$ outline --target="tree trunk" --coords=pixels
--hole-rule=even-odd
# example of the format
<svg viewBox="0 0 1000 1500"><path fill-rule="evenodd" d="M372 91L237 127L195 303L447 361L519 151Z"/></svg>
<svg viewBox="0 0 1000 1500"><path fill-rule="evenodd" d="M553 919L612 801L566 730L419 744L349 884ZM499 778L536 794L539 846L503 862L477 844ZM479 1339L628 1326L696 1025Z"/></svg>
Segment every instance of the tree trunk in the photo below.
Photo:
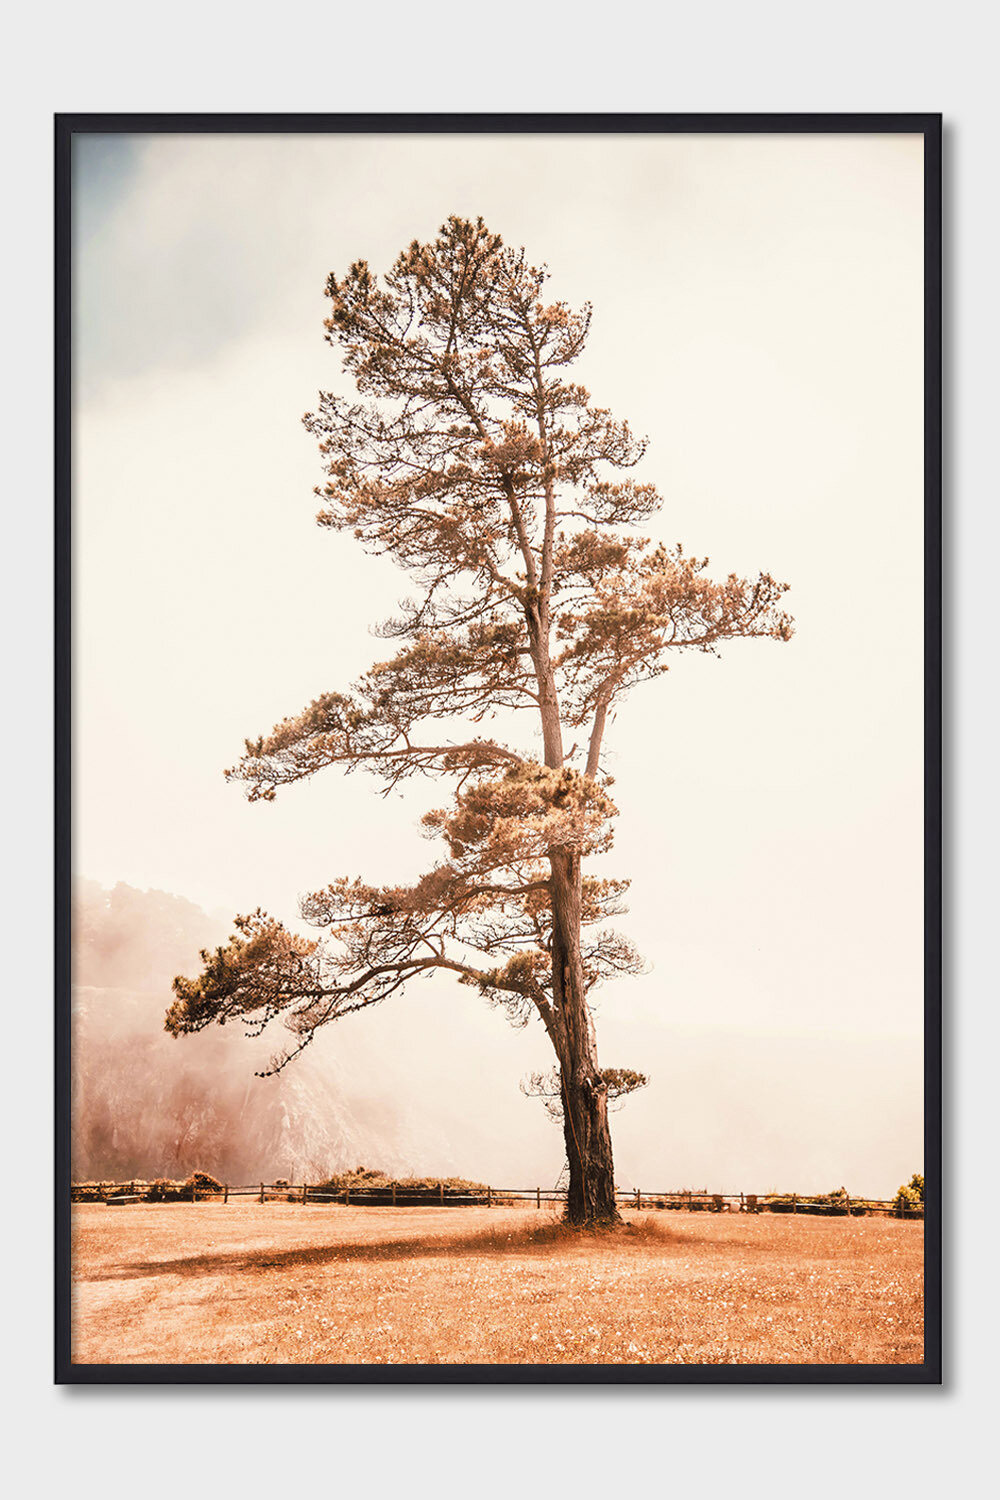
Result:
<svg viewBox="0 0 1000 1500"><path fill-rule="evenodd" d="M573 1225L610 1224L621 1220L616 1206L613 1158L607 1111L607 1087L599 1070L595 1031L586 998L581 943L581 874L579 854L555 848L548 854L551 872L553 1001L556 1022L552 1038L559 1058L565 1143L569 1172L566 1218ZM528 629L538 685L545 765L557 769L563 765L562 734L555 681L548 650L550 622L547 597L528 611Z"/></svg>
<svg viewBox="0 0 1000 1500"><path fill-rule="evenodd" d="M607 1111L607 1087L599 1070L595 1033L585 994L580 939L580 863L578 855L555 852L550 857L552 884L553 942L552 946L554 994L559 1021L558 1038L565 1143L569 1172L566 1219L574 1225L613 1223L621 1219L616 1206L613 1158Z"/></svg>
<svg viewBox="0 0 1000 1500"><path fill-rule="evenodd" d="M594 1088L592 1080L586 1078L582 1085L568 1086L564 1076L562 1086L565 1139L569 1173L566 1213L567 1222L576 1225L609 1224L621 1221L616 1202L611 1138L608 1125L606 1088Z"/></svg>

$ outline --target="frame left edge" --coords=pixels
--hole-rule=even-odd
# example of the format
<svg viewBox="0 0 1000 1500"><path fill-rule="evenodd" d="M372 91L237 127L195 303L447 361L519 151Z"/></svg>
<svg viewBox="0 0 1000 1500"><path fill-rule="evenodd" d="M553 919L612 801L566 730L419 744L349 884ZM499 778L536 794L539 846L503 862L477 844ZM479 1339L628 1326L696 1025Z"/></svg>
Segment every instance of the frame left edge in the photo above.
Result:
<svg viewBox="0 0 1000 1500"><path fill-rule="evenodd" d="M54 1133L55 1229L54 1378L57 1385L72 1382L70 1308L71 1161L70 1156L71 1026L71 455L71 373L72 223L71 182L72 126L67 115L54 116L54 394L55 416L54 451L54 858Z"/></svg>

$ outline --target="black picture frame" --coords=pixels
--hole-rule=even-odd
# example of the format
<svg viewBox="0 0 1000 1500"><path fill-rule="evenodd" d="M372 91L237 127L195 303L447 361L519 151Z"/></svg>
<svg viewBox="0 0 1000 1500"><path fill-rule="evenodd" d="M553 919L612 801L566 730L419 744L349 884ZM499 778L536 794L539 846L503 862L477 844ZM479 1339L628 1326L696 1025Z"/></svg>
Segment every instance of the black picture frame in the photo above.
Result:
<svg viewBox="0 0 1000 1500"><path fill-rule="evenodd" d="M55 663L55 841L54 856L55 1038L55 1383L73 1385L226 1384L594 1384L933 1385L942 1383L942 192L942 117L939 113L491 114L87 114L60 114L55 117ZM192 1365L74 1364L70 1356L70 1206L72 759L72 276L71 153L74 136L83 133L375 133L408 134L482 133L920 134L924 144L924 1006L925 1358L921 1365L544 1366L476 1365Z"/></svg>

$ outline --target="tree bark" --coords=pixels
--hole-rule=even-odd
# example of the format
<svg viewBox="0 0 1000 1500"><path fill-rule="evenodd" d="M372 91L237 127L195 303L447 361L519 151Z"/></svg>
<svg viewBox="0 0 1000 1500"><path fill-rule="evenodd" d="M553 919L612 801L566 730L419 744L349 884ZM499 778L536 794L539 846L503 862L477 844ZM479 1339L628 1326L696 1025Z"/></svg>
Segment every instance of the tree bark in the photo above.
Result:
<svg viewBox="0 0 1000 1500"><path fill-rule="evenodd" d="M552 913L552 962L556 1049L560 1068L564 1133L569 1173L566 1220L577 1226L620 1222L616 1203L613 1159L607 1108L607 1086L600 1073L594 1026L587 1002L581 946L581 873L579 853L554 848L549 854ZM532 659L538 684L545 764L555 770L563 766L562 729L554 674L549 653L550 620L547 591L543 588L540 600L528 607L527 620Z"/></svg>
<svg viewBox="0 0 1000 1500"><path fill-rule="evenodd" d="M552 885L553 940L552 947L554 994L559 1021L558 1042L565 1142L569 1173L566 1219L574 1225L607 1224L620 1221L615 1195L614 1167L607 1107L607 1086L600 1072L594 1027L586 1001L580 940L581 920L580 865L579 855L554 851L550 858Z"/></svg>

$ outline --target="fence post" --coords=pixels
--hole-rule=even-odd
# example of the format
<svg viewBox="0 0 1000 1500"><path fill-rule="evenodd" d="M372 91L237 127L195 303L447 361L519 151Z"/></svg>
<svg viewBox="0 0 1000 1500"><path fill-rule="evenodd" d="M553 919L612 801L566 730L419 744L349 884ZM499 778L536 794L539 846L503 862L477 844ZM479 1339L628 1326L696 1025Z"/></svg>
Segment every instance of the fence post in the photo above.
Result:
<svg viewBox="0 0 1000 1500"><path fill-rule="evenodd" d="M492 1190L490 1184L487 1187L487 1207L490 1208L492 1207Z"/></svg>
<svg viewBox="0 0 1000 1500"><path fill-rule="evenodd" d="M259 1201L262 1206L264 1202L264 1185L262 1181L260 1184L260 1192Z"/></svg>
<svg viewBox="0 0 1000 1500"><path fill-rule="evenodd" d="M229 1188L227 1182L224 1186L224 1204L228 1204L228 1194Z"/></svg>
<svg viewBox="0 0 1000 1500"><path fill-rule="evenodd" d="M638 1211L641 1207L641 1196L640 1191L638 1188L635 1190L636 1196L636 1201L635 1206Z"/></svg>
<svg viewBox="0 0 1000 1500"><path fill-rule="evenodd" d="M793 1192L792 1199L793 1199L792 1206L792 1212L797 1214L797 1194Z"/></svg>
<svg viewBox="0 0 1000 1500"><path fill-rule="evenodd" d="M745 1212L745 1201L744 1194L741 1190L740 1197L740 1213Z"/></svg>
<svg viewBox="0 0 1000 1500"><path fill-rule="evenodd" d="M439 1188L440 1202L441 1206L444 1206L444 1200L445 1194L444 1189L444 1185L443 1181L439 1181Z"/></svg>
<svg viewBox="0 0 1000 1500"><path fill-rule="evenodd" d="M302 1202L304 1205L307 1201L308 1189L308 1184L303 1184L302 1195Z"/></svg>

